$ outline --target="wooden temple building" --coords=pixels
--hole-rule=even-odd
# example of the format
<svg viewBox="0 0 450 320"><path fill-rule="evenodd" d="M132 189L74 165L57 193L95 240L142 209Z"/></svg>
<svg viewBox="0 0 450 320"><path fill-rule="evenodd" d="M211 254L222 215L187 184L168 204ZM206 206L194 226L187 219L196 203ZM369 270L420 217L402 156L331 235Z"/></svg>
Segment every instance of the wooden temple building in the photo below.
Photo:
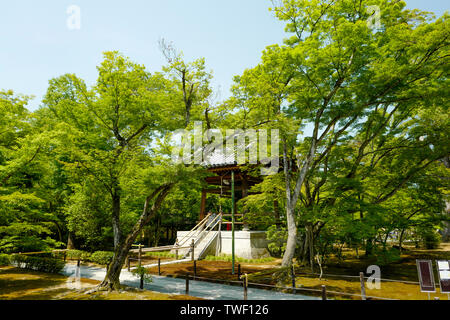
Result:
<svg viewBox="0 0 450 320"><path fill-rule="evenodd" d="M243 167L236 164L221 164L219 165L214 165L209 167L208 170L212 175L204 179L209 187L202 190L200 214L199 216L199 220L204 219L207 213L206 210L206 200L208 194L214 194L219 195L224 198L232 198L232 178L234 181L234 192L236 201L234 203L235 208L234 209L235 215L242 218L246 212L237 213L236 207L236 203L240 200L245 198L251 194L249 190L255 185L262 182L262 178L249 175L247 171L242 169ZM244 230L248 229L244 223ZM234 177L231 177L233 173Z"/></svg>
<svg viewBox="0 0 450 320"><path fill-rule="evenodd" d="M230 255L234 252L236 256L248 259L255 259L270 256L267 246L266 230L256 231L250 231L245 221L245 212L238 213L236 209L236 203L251 194L250 190L253 186L262 182L262 177L256 177L248 173L248 166L241 166L234 163L213 164L207 167L208 172L212 174L205 179L207 187L202 190L199 220L201 221L207 217L208 213L219 214L223 217L222 224L227 226L226 231L221 230L220 235L214 243L211 243L211 250L205 250L211 254L225 254ZM224 198L233 198L232 189L234 189L234 214L221 212L209 212L207 209L207 195L214 194ZM225 221L225 218L229 220L233 214L237 221L233 224L243 228L230 229L232 222ZM189 233L188 231L179 231L177 234L177 239L184 239Z"/></svg>

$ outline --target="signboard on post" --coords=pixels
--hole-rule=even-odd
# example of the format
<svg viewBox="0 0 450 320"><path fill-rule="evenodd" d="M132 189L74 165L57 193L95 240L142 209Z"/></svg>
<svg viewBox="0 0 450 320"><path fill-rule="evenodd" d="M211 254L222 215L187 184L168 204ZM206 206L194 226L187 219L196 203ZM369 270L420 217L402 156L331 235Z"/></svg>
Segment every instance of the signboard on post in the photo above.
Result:
<svg viewBox="0 0 450 320"><path fill-rule="evenodd" d="M432 264L431 260L416 260L421 290L421 292L430 293L434 293L437 291L436 290L433 271Z"/></svg>
<svg viewBox="0 0 450 320"><path fill-rule="evenodd" d="M442 260L438 261L435 262L437 262L437 266L439 278L441 293L445 293L450 294L450 261Z"/></svg>

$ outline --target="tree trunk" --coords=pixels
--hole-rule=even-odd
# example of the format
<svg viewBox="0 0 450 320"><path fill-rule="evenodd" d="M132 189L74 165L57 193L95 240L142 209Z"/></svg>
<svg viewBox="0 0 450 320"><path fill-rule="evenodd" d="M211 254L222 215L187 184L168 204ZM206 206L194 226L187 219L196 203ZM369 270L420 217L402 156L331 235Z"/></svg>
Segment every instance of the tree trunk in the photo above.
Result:
<svg viewBox="0 0 450 320"><path fill-rule="evenodd" d="M385 251L387 247L387 243L389 236L389 235L391 231L389 230L386 234L385 238L383 240L383 248Z"/></svg>
<svg viewBox="0 0 450 320"><path fill-rule="evenodd" d="M63 242L62 232L61 228L58 223L59 222L53 221L52 221L54 224L56 228L57 229L59 242Z"/></svg>
<svg viewBox="0 0 450 320"><path fill-rule="evenodd" d="M313 272L314 274L314 235L313 228L315 228L311 225L308 229L309 229L309 260L312 274Z"/></svg>
<svg viewBox="0 0 450 320"><path fill-rule="evenodd" d="M302 263L307 264L308 262L308 253L310 237L309 237L308 233L305 227L305 232L304 241L302 249Z"/></svg>
<svg viewBox="0 0 450 320"><path fill-rule="evenodd" d="M130 234L126 238L125 240L119 242L116 248L113 260L109 266L104 280L99 286L100 289L116 290L120 290L120 275L122 268L125 263L126 258L132 245L136 239L141 233L143 228L149 223L151 219L159 209L162 202L173 187L174 184L168 184L160 187L156 190L146 199L143 212L138 222L134 226ZM150 209L150 203L156 196L156 200Z"/></svg>
<svg viewBox="0 0 450 320"><path fill-rule="evenodd" d="M68 250L74 250L75 248L75 246L72 238L72 234L69 230L68 236L67 247Z"/></svg>
<svg viewBox="0 0 450 320"><path fill-rule="evenodd" d="M148 247L151 247L152 239L152 233L150 228L149 230L148 228L147 233Z"/></svg>
<svg viewBox="0 0 450 320"><path fill-rule="evenodd" d="M446 221L444 223L444 228L442 231L442 240L446 242L450 241L450 222ZM445 204L444 215L446 215L450 218L450 196L446 194L445 199ZM450 167L450 156L446 156L442 161L447 169L449 169Z"/></svg>
<svg viewBox="0 0 450 320"><path fill-rule="evenodd" d="M110 264L105 277L103 281L100 285L100 287L105 288L109 290L120 290L120 275L122 268L125 263L126 258L131 247L134 242L136 237L128 237L124 243L120 243L116 248L113 261Z"/></svg>
<svg viewBox="0 0 450 320"><path fill-rule="evenodd" d="M300 255L302 255L298 258L301 260L303 264L309 265L311 267L311 271L314 272L314 266L315 262L314 261L315 257L314 246L314 237L313 226L309 224L305 227L305 233L300 250Z"/></svg>
<svg viewBox="0 0 450 320"><path fill-rule="evenodd" d="M113 194L112 195L112 221L114 240L114 248L116 249L118 246L121 240L122 234L121 236L120 219L120 209L121 211L120 205L121 199L118 190L114 190Z"/></svg>
<svg viewBox="0 0 450 320"><path fill-rule="evenodd" d="M293 209L288 206L287 207L287 220L288 238L285 252L283 256L282 265L284 267L288 266L292 264L292 259L294 258L297 241L297 226L295 222L295 219Z"/></svg>
<svg viewBox="0 0 450 320"><path fill-rule="evenodd" d="M404 228L403 228L400 234L399 241L399 252L401 256L403 249L402 247L404 234L406 229Z"/></svg>
<svg viewBox="0 0 450 320"><path fill-rule="evenodd" d="M443 241L448 242L450 241L450 222L446 221L445 220L444 225L445 226L442 233L442 237ZM445 212L443 213L450 217L450 199L449 199L445 201L446 205ZM448 195L447 197L449 197Z"/></svg>
<svg viewBox="0 0 450 320"><path fill-rule="evenodd" d="M365 256L367 257L371 255L373 251L373 239L367 239L366 242Z"/></svg>
<svg viewBox="0 0 450 320"><path fill-rule="evenodd" d="M156 219L155 236L154 242L154 246L156 247L160 244L159 243L161 236L161 218L159 215Z"/></svg>
<svg viewBox="0 0 450 320"><path fill-rule="evenodd" d="M292 194L291 195L290 181L290 177L288 165L286 146L284 152L284 165L286 184L286 213L288 232L288 239L286 247L285 255L283 257L282 266L286 267L292 264L292 260L295 252L297 240L297 227L295 221L294 209L295 209L302 186L305 180L307 174L310 168L311 163L314 157L316 149L316 142L314 141L311 147L310 153L307 158L296 182L296 185Z"/></svg>

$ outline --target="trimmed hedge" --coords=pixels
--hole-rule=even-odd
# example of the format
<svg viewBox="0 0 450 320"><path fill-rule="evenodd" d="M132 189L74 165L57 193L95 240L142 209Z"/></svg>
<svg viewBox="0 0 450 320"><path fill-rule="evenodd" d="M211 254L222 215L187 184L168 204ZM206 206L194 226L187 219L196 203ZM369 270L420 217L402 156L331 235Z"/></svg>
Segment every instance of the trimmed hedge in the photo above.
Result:
<svg viewBox="0 0 450 320"><path fill-rule="evenodd" d="M147 252L149 253L144 253L144 256L148 257L161 258L175 258L176 256L176 254L173 254L169 252Z"/></svg>
<svg viewBox="0 0 450 320"><path fill-rule="evenodd" d="M67 254L67 258L71 260L79 260L87 262L87 261L95 263L102 265L106 265L110 263L112 261L114 254L113 252L105 251L97 251L93 253L86 252L81 250L69 250L65 253Z"/></svg>
<svg viewBox="0 0 450 320"><path fill-rule="evenodd" d="M0 254L0 266L8 266L10 263L10 256L7 254Z"/></svg>
<svg viewBox="0 0 450 320"><path fill-rule="evenodd" d="M97 251L90 255L89 261L102 265L108 265L112 260L114 256L114 254L113 252L103 251Z"/></svg>
<svg viewBox="0 0 450 320"><path fill-rule="evenodd" d="M89 261L91 254L87 252L79 250L68 250L67 253L67 258L72 260L76 260Z"/></svg>
<svg viewBox="0 0 450 320"><path fill-rule="evenodd" d="M15 254L10 259L11 263L20 268L37 271L51 273L59 273L63 269L65 265L64 261L56 259L48 258L32 257L24 255Z"/></svg>
<svg viewBox="0 0 450 320"><path fill-rule="evenodd" d="M266 263L271 262L275 260L275 258L271 257L262 258L256 259L247 259L239 257L235 257L235 261L239 263ZM222 254L218 256L208 256L204 259L207 261L215 261L228 262L232 262L232 256L230 255Z"/></svg>

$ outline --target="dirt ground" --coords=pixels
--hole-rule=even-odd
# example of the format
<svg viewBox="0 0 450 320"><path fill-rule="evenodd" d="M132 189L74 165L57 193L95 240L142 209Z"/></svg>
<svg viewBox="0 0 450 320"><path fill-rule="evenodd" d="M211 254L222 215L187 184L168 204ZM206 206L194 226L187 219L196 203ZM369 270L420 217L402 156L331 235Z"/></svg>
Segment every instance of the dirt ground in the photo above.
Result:
<svg viewBox="0 0 450 320"><path fill-rule="evenodd" d="M232 263L223 261L196 261L196 275L200 277L223 280L238 280L238 268L236 263L235 271L235 275L232 274ZM170 275L171 276L184 277L188 274L192 276L194 275L194 266L192 262L178 264L164 265L161 266L161 275L164 276ZM279 264L279 260L274 262L262 264L241 264L241 274L247 273L249 274L259 272L265 270L275 270ZM158 272L158 267L148 268L151 273L156 275Z"/></svg>
<svg viewBox="0 0 450 320"><path fill-rule="evenodd" d="M311 269L299 266L295 269L297 286L301 288L321 290L323 284L330 291L343 292L351 294L361 294L360 283L358 276L360 272L366 272L367 267L377 263L372 259L362 257L364 252L360 253L361 257L357 258L354 250L345 250L343 259L339 260L335 257L330 258L323 270L324 274L351 276L356 278L333 277L325 276L321 279L317 276L305 274L311 273ZM433 250L417 249L413 247L406 247L399 261L385 266L381 266L381 279L387 279L418 282L416 259L445 260L450 260L450 243L444 243L437 249ZM366 288L367 295L376 297L406 300L428 300L428 293L421 293L418 284L382 281L380 290ZM218 261L196 261L197 277L231 281L238 281L237 264L235 268L235 275L232 274L232 262ZM241 264L241 274L249 273L249 281L254 283L275 285L280 283L273 276L281 264L281 259L262 264L253 264L245 263ZM193 277L194 267L192 262L161 266L161 276L185 277L187 273ZM431 294L431 298L438 297L442 300L448 300L448 295L440 293L439 287L436 294ZM359 297L351 297L329 294L329 296L338 299L362 299ZM284 285L291 286L292 281L289 277L284 280ZM157 266L149 269L152 274L158 274ZM320 295L316 293L303 292L303 294ZM315 273L320 272L316 266ZM436 283L438 278L436 273Z"/></svg>
<svg viewBox="0 0 450 320"><path fill-rule="evenodd" d="M0 300L11 299L39 300L58 299L83 300L97 299L106 300L184 300L197 299L192 297L162 294L128 288L118 293L103 293L87 295L73 288L67 277L30 271L10 267L0 268ZM297 287L302 288L320 290L324 284L328 292L332 291L343 292L351 294L360 294L360 283L358 277L360 272L366 272L368 266L375 264L375 260L362 257L365 252L361 252L358 259L354 250L345 250L342 259L331 257L323 271L325 275L321 280L317 275L306 275L311 272L310 268L299 266L295 269ZM450 243L445 243L435 250L417 249L413 247L407 247L399 261L381 267L381 278L417 282L416 259L445 260L450 260ZM427 300L429 295L420 292L419 284L382 281L380 290L366 288L367 295L392 299L413 300ZM238 267L236 263L234 276L231 262L221 261L196 261L197 277L201 280L205 278L227 281L238 281ZM241 263L241 274L248 273L250 283L268 284L272 285L279 284L279 279L272 277L281 264L281 259L266 263ZM161 265L161 276L184 277L188 274L194 276L194 266L192 262L179 264ZM91 288L98 284L97 280L81 279L81 290ZM347 297L328 293L329 298L342 299L362 299L359 297ZM145 265L157 263L158 259L147 257L141 262ZM431 299L438 297L442 300L448 300L448 296L436 293L431 295ZM282 283L286 286L291 286L291 280L288 276ZM149 269L152 274L158 274L158 268ZM341 276L353 276L356 278L345 278ZM297 291L302 294L312 294L307 292ZM161 261L167 261L172 259L162 258ZM319 272L316 267L315 273Z"/></svg>
<svg viewBox="0 0 450 320"><path fill-rule="evenodd" d="M382 278L411 281L418 281L416 265L416 259L445 260L450 260L450 243L443 243L439 249L432 250L418 249L411 247L407 247L403 253L400 260L385 266L381 266L382 272ZM344 250L344 256L341 261L335 257L331 257L323 269L324 273L342 275L359 276L359 272L363 272L371 265L376 264L375 260L363 257L364 252L360 253L360 257L357 258L355 252L351 250ZM235 268L236 275L232 275L232 266L231 262L219 261L197 261L197 276L223 280L237 280L237 264ZM261 272L269 274L277 269L281 264L281 259L277 259L272 262L260 264L241 263L241 273L253 274ZM174 275L179 277L188 274L193 275L194 271L193 262L179 264L167 265L161 265L161 276ZM300 266L296 266L296 273L311 273L311 269ZM150 259L143 261L143 265L157 263L158 259ZM158 273L157 266L149 269L153 275ZM267 280L262 283L273 283L273 280ZM318 266L313 272L319 273ZM171 259L161 259L162 263Z"/></svg>

